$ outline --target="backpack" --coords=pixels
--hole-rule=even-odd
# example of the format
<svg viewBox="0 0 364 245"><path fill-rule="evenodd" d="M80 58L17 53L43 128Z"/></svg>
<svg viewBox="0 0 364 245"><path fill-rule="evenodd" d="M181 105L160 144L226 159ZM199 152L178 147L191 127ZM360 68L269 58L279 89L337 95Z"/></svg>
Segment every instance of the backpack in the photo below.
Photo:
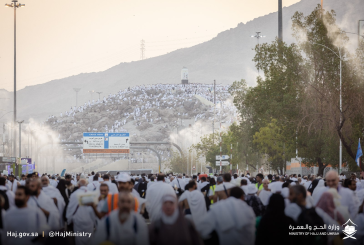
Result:
<svg viewBox="0 0 364 245"><path fill-rule="evenodd" d="M9 201L8 197L6 193L6 190L0 190L0 194L4 199L5 203L4 201L4 207L3 205L4 210L8 210L10 206L9 205Z"/></svg>
<svg viewBox="0 0 364 245"><path fill-rule="evenodd" d="M260 197L252 196L250 198L246 200L246 202L253 210L256 216L256 217L261 216L264 214L264 207L259 198Z"/></svg>
<svg viewBox="0 0 364 245"><path fill-rule="evenodd" d="M313 227L316 226L324 226L324 222L322 218L318 215L315 209L316 208L304 208L299 216L297 220L297 225L300 226L306 227L306 225ZM303 236L299 238L301 239L302 237L302 244L308 244L312 245L327 244L327 236L321 235L311 235L309 236ZM309 232L309 230L306 231ZM305 231L307 230L302 230Z"/></svg>

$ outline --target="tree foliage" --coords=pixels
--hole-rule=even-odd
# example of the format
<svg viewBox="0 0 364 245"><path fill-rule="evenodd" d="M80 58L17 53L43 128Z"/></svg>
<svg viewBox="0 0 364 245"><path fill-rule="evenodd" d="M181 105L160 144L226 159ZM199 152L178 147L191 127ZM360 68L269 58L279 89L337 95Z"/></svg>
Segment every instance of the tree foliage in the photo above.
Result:
<svg viewBox="0 0 364 245"><path fill-rule="evenodd" d="M308 17L297 11L292 18L293 25L292 29L298 43L289 44L276 40L271 43L264 43L255 47L256 54L254 60L257 68L264 72L264 77L257 77L257 87L248 87L244 80L234 82L230 89L230 93L234 96L234 103L240 112L241 122L237 129L242 130L248 148L267 155L269 163L276 169L282 169L284 162L294 156L297 148L299 154L308 166L318 165L320 174L328 164L334 167L338 167L339 157L339 140L343 145L343 161L348 163L352 169L356 166L354 162L358 138L363 137L364 121L364 87L363 82L364 42L361 42L355 54L350 54L345 47L349 39L337 26L334 11L322 11L318 5ZM340 60L342 64L342 82L340 91ZM342 111L340 107L340 92L342 96Z"/></svg>

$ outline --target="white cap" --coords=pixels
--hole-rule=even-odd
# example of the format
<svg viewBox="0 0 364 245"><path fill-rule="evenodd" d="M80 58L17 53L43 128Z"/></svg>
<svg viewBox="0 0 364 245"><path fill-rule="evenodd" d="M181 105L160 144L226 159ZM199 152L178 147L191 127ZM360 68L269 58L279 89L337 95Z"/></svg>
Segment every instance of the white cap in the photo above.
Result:
<svg viewBox="0 0 364 245"><path fill-rule="evenodd" d="M130 176L128 174L124 173L120 173L117 177L117 179L116 177L117 182L130 182L131 180Z"/></svg>

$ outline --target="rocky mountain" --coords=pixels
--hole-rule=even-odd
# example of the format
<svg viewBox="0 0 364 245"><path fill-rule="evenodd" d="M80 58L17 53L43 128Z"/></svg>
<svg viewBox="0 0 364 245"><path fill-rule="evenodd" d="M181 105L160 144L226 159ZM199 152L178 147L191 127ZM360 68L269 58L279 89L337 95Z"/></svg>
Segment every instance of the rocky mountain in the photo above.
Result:
<svg viewBox="0 0 364 245"><path fill-rule="evenodd" d="M29 86L18 91L18 118L27 120L31 118L44 120L50 115L57 114L68 109L76 103L76 95L72 88L82 88L78 95L79 105L89 100L90 96L87 91L91 90L102 91L104 96L131 86L146 84L168 83L180 84L180 72L183 65L189 69L189 80L193 83L213 83L214 78L220 84L231 84L234 80L246 79L250 85L254 85L257 73L252 61L254 54L253 49L257 43L256 39L250 37L258 31L266 36L261 42L271 42L276 38L278 29L278 13L274 12L245 23L240 23L235 27L220 33L213 39L189 48L180 49L164 55L135 62L122 63L102 72L81 74L33 86ZM342 1L338 0L324 0L325 9L332 9L336 11L338 21L345 30L356 33L359 19L364 19L364 5L361 0ZM291 30L291 16L297 11L309 14L321 2L318 0L304 0L283 9L284 41L292 43ZM10 99L0 101L2 105L1 110L12 108L12 93L0 89L0 97L9 97ZM11 119L11 113L2 119Z"/></svg>

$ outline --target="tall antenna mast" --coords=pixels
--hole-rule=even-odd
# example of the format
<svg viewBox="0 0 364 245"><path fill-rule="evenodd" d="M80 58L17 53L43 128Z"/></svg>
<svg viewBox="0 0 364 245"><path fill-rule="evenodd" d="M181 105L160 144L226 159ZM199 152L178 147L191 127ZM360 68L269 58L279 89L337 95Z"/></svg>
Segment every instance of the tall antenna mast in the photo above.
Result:
<svg viewBox="0 0 364 245"><path fill-rule="evenodd" d="M259 39L262 38L266 37L264 35L263 37L260 33L262 32L256 32L256 35L253 35L250 37L257 38L257 41L258 49L260 49L259 43ZM258 66L259 64L259 56L258 58ZM258 74L259 72L259 67L258 69Z"/></svg>
<svg viewBox="0 0 364 245"><path fill-rule="evenodd" d="M143 40L141 40L141 44L140 51L141 51L140 58L141 60L145 59L145 41Z"/></svg>
<svg viewBox="0 0 364 245"><path fill-rule="evenodd" d="M282 0L278 0L278 40L282 42L283 42L283 25L282 14L283 16L282 11Z"/></svg>

